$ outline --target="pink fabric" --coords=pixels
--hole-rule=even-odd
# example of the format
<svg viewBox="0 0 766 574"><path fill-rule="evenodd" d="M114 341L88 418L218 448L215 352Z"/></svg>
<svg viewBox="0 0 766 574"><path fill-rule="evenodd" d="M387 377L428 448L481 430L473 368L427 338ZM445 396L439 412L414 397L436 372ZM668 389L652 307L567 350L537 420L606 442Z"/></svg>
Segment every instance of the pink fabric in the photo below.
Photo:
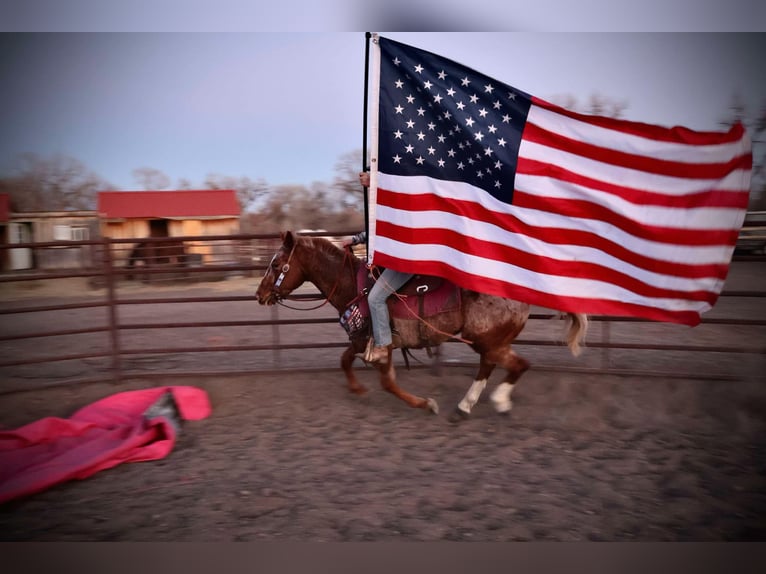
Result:
<svg viewBox="0 0 766 574"><path fill-rule="evenodd" d="M95 402L77 411L68 419L47 417L14 430L0 431L0 503L37 492L71 479L84 479L99 471L127 462L147 461L163 458L171 451L176 439L175 427L163 416L147 420L142 414L167 391L172 392L182 418L186 420L198 420L209 417L211 410L207 392L195 387L181 386L170 386L118 393Z"/></svg>

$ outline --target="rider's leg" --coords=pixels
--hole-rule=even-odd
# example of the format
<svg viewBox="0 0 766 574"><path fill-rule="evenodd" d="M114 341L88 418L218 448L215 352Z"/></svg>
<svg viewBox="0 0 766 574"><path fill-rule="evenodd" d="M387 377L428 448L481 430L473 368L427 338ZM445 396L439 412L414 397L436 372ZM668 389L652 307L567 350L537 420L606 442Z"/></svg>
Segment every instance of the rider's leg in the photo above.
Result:
<svg viewBox="0 0 766 574"><path fill-rule="evenodd" d="M388 297L402 286L413 276L413 275L386 268L377 280L368 295L368 304L370 309L371 319L375 348L373 348L373 358L383 356L387 357L387 351L392 342L392 338L387 303Z"/></svg>

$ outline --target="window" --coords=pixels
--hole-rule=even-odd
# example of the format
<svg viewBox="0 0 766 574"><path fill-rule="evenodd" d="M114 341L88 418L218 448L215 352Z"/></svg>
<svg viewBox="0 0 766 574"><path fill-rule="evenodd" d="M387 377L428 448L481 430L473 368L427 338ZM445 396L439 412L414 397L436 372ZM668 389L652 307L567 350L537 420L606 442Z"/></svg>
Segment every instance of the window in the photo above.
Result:
<svg viewBox="0 0 766 574"><path fill-rule="evenodd" d="M56 241L83 241L89 239L89 230L86 226L55 225L53 231L53 239Z"/></svg>

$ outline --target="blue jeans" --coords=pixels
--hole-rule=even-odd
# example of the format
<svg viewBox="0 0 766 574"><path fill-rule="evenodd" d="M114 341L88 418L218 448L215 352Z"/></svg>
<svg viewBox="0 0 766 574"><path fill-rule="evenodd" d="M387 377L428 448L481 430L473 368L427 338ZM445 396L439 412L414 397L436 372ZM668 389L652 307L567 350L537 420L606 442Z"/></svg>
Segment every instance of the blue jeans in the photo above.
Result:
<svg viewBox="0 0 766 574"><path fill-rule="evenodd" d="M373 335L375 345L382 346L391 345L392 339L389 314L386 301L388 297L407 282L414 274L400 272L392 269L386 268L377 280L368 295L368 303L370 310Z"/></svg>

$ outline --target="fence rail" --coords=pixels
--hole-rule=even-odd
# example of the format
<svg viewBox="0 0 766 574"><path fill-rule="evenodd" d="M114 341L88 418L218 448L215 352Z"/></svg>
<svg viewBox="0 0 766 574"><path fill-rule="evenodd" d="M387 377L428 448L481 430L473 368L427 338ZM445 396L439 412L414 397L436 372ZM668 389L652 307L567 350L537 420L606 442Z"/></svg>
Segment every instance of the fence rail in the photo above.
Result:
<svg viewBox="0 0 766 574"><path fill-rule="evenodd" d="M85 268L6 272L0 275L0 343L0 394L49 386L101 381L120 381L160 374L178 376L209 376L294 371L338 369L339 353L322 353L347 346L345 334L337 325L337 315L329 306L320 311L303 312L256 305L254 287L279 243L277 234L251 234L247 235L141 239L107 239L66 242L66 247L84 247L94 255ZM735 257L748 267L746 280L723 292L719 303L695 332L636 319L594 316L587 345L592 351L587 361L570 359L550 332L551 311L535 309L523 334L514 344L535 355L535 369L659 376L736 379L742 376L737 363L762 360L766 355L766 316L762 311L766 273L765 256ZM181 266L145 267L139 279L129 280L124 255L129 246L143 240L157 245L180 240L186 245L204 246L214 256ZM430 362L413 366L437 368L443 364L476 365L476 355L455 350L465 346L448 344L435 365ZM53 250L62 248L62 242L1 245L3 249ZM208 292L211 285L221 285L234 278L242 282L237 294ZM63 280L80 280L81 293L56 289ZM653 359L632 361L626 353L653 352ZM180 366L173 368L154 359L172 356ZM297 300L315 298L316 293L303 288ZM331 238L352 234L352 230L331 233ZM48 289L30 297L43 283ZM199 360L217 354L219 360ZM298 361L293 351L304 351ZM50 261L53 255L38 258Z"/></svg>

